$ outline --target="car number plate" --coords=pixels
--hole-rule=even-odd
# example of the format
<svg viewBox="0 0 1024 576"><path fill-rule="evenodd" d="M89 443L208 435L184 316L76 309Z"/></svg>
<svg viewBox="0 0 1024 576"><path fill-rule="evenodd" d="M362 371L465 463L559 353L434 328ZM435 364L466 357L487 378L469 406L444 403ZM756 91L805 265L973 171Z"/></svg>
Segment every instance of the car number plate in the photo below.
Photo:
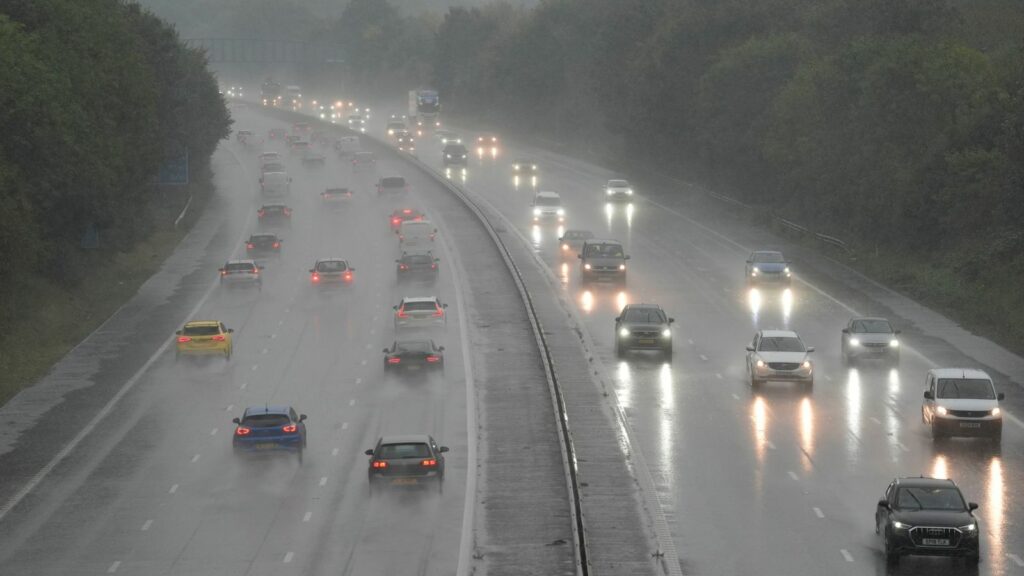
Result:
<svg viewBox="0 0 1024 576"><path fill-rule="evenodd" d="M406 368L411 371L414 370L418 370L422 367L418 365L410 365Z"/></svg>
<svg viewBox="0 0 1024 576"><path fill-rule="evenodd" d="M950 540L946 539L942 539L924 538L922 541L923 544L929 546L950 546Z"/></svg>
<svg viewBox="0 0 1024 576"><path fill-rule="evenodd" d="M259 450L268 449L272 449L276 447L276 444L272 443L259 443L255 444L256 449L261 449Z"/></svg>
<svg viewBox="0 0 1024 576"><path fill-rule="evenodd" d="M654 340L652 339L639 339L638 342L640 344L652 345L654 344Z"/></svg>
<svg viewBox="0 0 1024 576"><path fill-rule="evenodd" d="M393 479L391 483L394 485L414 485L418 483L418 480L414 478L399 478L397 479Z"/></svg>
<svg viewBox="0 0 1024 576"><path fill-rule="evenodd" d="M961 422L960 425L961 428L980 428L982 424L975 422Z"/></svg>

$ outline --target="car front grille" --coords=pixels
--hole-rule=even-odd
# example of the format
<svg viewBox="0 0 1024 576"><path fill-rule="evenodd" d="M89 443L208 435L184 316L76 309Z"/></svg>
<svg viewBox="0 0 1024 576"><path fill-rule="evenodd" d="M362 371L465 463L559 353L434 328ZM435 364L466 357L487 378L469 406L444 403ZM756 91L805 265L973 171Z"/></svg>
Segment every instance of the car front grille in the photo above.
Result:
<svg viewBox="0 0 1024 576"><path fill-rule="evenodd" d="M795 370L800 367L800 363L780 362L772 362L767 364L771 369L776 370Z"/></svg>
<svg viewBox="0 0 1024 576"><path fill-rule="evenodd" d="M981 411L959 410L949 410L948 414L952 416L966 418L980 418L985 417L991 415L991 411Z"/></svg>
<svg viewBox="0 0 1024 576"><path fill-rule="evenodd" d="M875 343L867 342L869 343L864 343L863 345L868 348L884 348L888 347L888 343Z"/></svg>
<svg viewBox="0 0 1024 576"><path fill-rule="evenodd" d="M649 338L655 338L659 335L657 331L632 331L632 335L636 338L648 339Z"/></svg>
<svg viewBox="0 0 1024 576"><path fill-rule="evenodd" d="M949 547L955 548L959 545L961 537L961 533L958 529L950 527L915 527L910 530L910 536L913 543L917 546L927 546L922 542L926 539L944 539L950 542ZM926 545L929 547L938 547L931 545ZM946 546L938 546L943 548Z"/></svg>

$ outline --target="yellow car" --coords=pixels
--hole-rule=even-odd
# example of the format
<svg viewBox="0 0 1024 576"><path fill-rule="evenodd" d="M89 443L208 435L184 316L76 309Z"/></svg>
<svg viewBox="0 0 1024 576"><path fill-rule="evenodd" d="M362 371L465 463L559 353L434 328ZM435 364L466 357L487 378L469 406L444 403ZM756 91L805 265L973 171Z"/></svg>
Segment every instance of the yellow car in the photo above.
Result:
<svg viewBox="0 0 1024 576"><path fill-rule="evenodd" d="M230 358L233 350L232 339L233 329L228 329L222 322L209 320L187 322L182 330L176 331L176 359L184 355L213 355L218 354L223 355L226 360Z"/></svg>

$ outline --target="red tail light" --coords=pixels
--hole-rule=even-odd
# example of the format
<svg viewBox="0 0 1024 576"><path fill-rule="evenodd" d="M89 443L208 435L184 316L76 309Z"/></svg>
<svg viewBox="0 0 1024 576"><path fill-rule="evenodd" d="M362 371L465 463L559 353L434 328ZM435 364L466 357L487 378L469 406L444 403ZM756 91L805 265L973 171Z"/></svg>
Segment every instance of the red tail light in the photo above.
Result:
<svg viewBox="0 0 1024 576"><path fill-rule="evenodd" d="M397 316L400 318L405 318L408 316L405 312L404 309L399 309L397 312Z"/></svg>
<svg viewBox="0 0 1024 576"><path fill-rule="evenodd" d="M376 460L371 463L371 467L375 469L384 469L388 467L388 465L386 461L385 461Z"/></svg>
<svg viewBox="0 0 1024 576"><path fill-rule="evenodd" d="M436 467L437 463L436 459L432 458L428 459L426 459L422 460L421 465L425 467Z"/></svg>
<svg viewBox="0 0 1024 576"><path fill-rule="evenodd" d="M227 275L227 271L225 270L221 270L220 272L221 276L223 276Z"/></svg>
<svg viewBox="0 0 1024 576"><path fill-rule="evenodd" d="M313 282L319 282L320 278L318 274L317 273L313 273L311 278Z"/></svg>
<svg viewBox="0 0 1024 576"><path fill-rule="evenodd" d="M236 430L236 435L241 436L249 435L251 433L251 429L246 427L238 427Z"/></svg>
<svg viewBox="0 0 1024 576"><path fill-rule="evenodd" d="M433 315L435 317L441 317L445 314L444 313L442 308L438 307L435 311Z"/></svg>
<svg viewBox="0 0 1024 576"><path fill-rule="evenodd" d="M280 247L280 243L279 242L275 242L274 244L273 242L273 248L278 248Z"/></svg>
<svg viewBox="0 0 1024 576"><path fill-rule="evenodd" d="M253 249L255 248L255 244L253 243L247 243L247 249Z"/></svg>
<svg viewBox="0 0 1024 576"><path fill-rule="evenodd" d="M177 338L177 342L182 343L190 342L193 338L186 336L181 336Z"/></svg>
<svg viewBox="0 0 1024 576"><path fill-rule="evenodd" d="M285 216L290 216L292 211L289 209L284 209L283 212Z"/></svg>
<svg viewBox="0 0 1024 576"><path fill-rule="evenodd" d="M408 266L404 264L400 264L400 269L403 270L407 270L408 268Z"/></svg>
<svg viewBox="0 0 1024 576"><path fill-rule="evenodd" d="M401 222L401 218L396 217L392 219L392 223L395 224L400 224Z"/></svg>
<svg viewBox="0 0 1024 576"><path fill-rule="evenodd" d="M411 214L412 212L412 210L410 209L404 209L401 211L405 214Z"/></svg>
<svg viewBox="0 0 1024 576"><path fill-rule="evenodd" d="M404 235L399 235L400 242L402 240L404 240Z"/></svg>
<svg viewBox="0 0 1024 576"><path fill-rule="evenodd" d="M351 282L353 277L351 272L346 272L344 275L344 281L349 282Z"/></svg>
<svg viewBox="0 0 1024 576"><path fill-rule="evenodd" d="M390 364L398 364L401 362L401 358L395 357L389 357L386 361Z"/></svg>
<svg viewBox="0 0 1024 576"><path fill-rule="evenodd" d="M211 338L214 342L215 341L221 342L226 340L226 337L223 335L216 335Z"/></svg>
<svg viewBox="0 0 1024 576"><path fill-rule="evenodd" d="M261 218L265 216L265 210L261 209L259 210L258 211L258 216Z"/></svg>
<svg viewBox="0 0 1024 576"><path fill-rule="evenodd" d="M432 264L431 268L436 270L437 266L436 264Z"/></svg>
<svg viewBox="0 0 1024 576"><path fill-rule="evenodd" d="M436 355L428 355L425 360L429 363L436 363L440 361L440 357Z"/></svg>
<svg viewBox="0 0 1024 576"><path fill-rule="evenodd" d="M296 433L297 431L297 425L293 424L291 425L287 425L282 427L282 431L286 433Z"/></svg>

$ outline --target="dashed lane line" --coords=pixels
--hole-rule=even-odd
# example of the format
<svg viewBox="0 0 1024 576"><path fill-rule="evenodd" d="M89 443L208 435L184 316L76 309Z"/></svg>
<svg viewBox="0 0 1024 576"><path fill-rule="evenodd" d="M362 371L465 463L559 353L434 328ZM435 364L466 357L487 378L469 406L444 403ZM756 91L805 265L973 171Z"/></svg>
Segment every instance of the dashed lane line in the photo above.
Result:
<svg viewBox="0 0 1024 576"><path fill-rule="evenodd" d="M791 471L787 471L787 474L795 481L799 481L799 479L798 475L794 472L790 470Z"/></svg>
<svg viewBox="0 0 1024 576"><path fill-rule="evenodd" d="M285 554L283 561L283 563L291 563L294 557L294 553L290 551Z"/></svg>
<svg viewBox="0 0 1024 576"><path fill-rule="evenodd" d="M199 455L198 453L194 455L191 460L191 463L196 463L200 458L200 453Z"/></svg>
<svg viewBox="0 0 1024 576"><path fill-rule="evenodd" d="M257 370L259 365L257 364L253 364L251 368L252 371L256 371Z"/></svg>
<svg viewBox="0 0 1024 576"><path fill-rule="evenodd" d="M121 561L116 561L111 564L112 565L108 568L107 573L111 574L116 573L121 564Z"/></svg>
<svg viewBox="0 0 1024 576"><path fill-rule="evenodd" d="M345 430L348 428L348 422L343 422L340 429Z"/></svg>
<svg viewBox="0 0 1024 576"><path fill-rule="evenodd" d="M708 359L707 355L701 354L699 356L702 361L707 361Z"/></svg>
<svg viewBox="0 0 1024 576"><path fill-rule="evenodd" d="M776 450L776 447L773 442L769 441L766 441L765 444L770 450Z"/></svg>
<svg viewBox="0 0 1024 576"><path fill-rule="evenodd" d="M213 428L210 433L211 437L212 436L216 435L219 431L219 429L217 428Z"/></svg>
<svg viewBox="0 0 1024 576"><path fill-rule="evenodd" d="M312 513L311 511L308 511L304 514L302 522L304 523L308 523L311 519Z"/></svg>
<svg viewBox="0 0 1024 576"><path fill-rule="evenodd" d="M145 521L146 522L142 525L141 530L142 531L148 531L152 525L154 521L151 519L149 519Z"/></svg>
<svg viewBox="0 0 1024 576"><path fill-rule="evenodd" d="M168 493L172 494L176 493L179 487L179 484L173 484L170 489Z"/></svg>
<svg viewBox="0 0 1024 576"><path fill-rule="evenodd" d="M736 400L740 400L740 396L738 394L732 393L732 397Z"/></svg>
<svg viewBox="0 0 1024 576"><path fill-rule="evenodd" d="M1016 554L1009 553L1005 555L1012 561L1020 567L1024 567L1024 561L1021 557Z"/></svg>
<svg viewBox="0 0 1024 576"><path fill-rule="evenodd" d="M226 412L230 412L234 409L234 405L232 404L231 404L227 406L225 410Z"/></svg>
<svg viewBox="0 0 1024 576"><path fill-rule="evenodd" d="M845 549L841 549L840 552L844 559L848 562L853 562L854 560L851 554Z"/></svg>
<svg viewBox="0 0 1024 576"><path fill-rule="evenodd" d="M323 478L322 476L319 482L319 486L321 486L322 487L326 485L328 478L329 477L324 476Z"/></svg>
<svg viewBox="0 0 1024 576"><path fill-rule="evenodd" d="M716 379L720 379L719 380L723 379L723 377L721 373L716 373L715 375Z"/></svg>
<svg viewBox="0 0 1024 576"><path fill-rule="evenodd" d="M349 406L354 406L356 402L356 400L355 399L351 399L349 402Z"/></svg>
<svg viewBox="0 0 1024 576"><path fill-rule="evenodd" d="M333 457L334 456L337 456L339 452L339 450L338 448L334 448L331 453Z"/></svg>
<svg viewBox="0 0 1024 576"><path fill-rule="evenodd" d="M816 516L821 519L825 518L825 516L822 510L818 507L813 507L813 510Z"/></svg>

